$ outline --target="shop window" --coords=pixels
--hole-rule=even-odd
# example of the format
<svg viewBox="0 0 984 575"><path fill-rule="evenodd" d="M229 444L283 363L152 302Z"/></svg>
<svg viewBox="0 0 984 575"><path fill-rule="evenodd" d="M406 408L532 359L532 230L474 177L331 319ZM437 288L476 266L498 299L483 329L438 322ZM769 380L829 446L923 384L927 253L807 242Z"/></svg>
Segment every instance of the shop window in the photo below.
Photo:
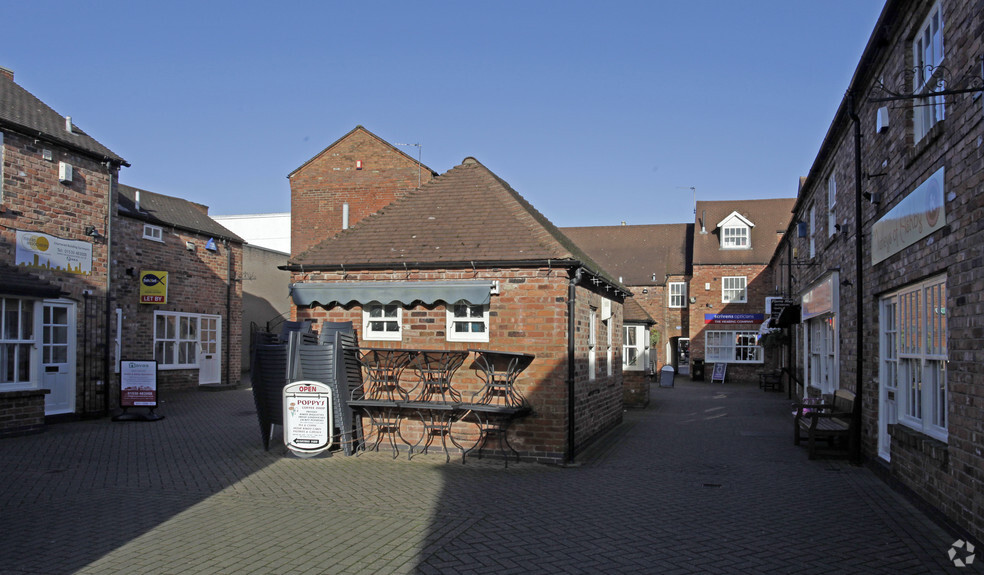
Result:
<svg viewBox="0 0 984 575"><path fill-rule="evenodd" d="M758 344L758 331L744 331L715 330L706 332L705 359L707 363L763 363L763 358L762 348Z"/></svg>
<svg viewBox="0 0 984 575"><path fill-rule="evenodd" d="M35 305L33 300L17 298L6 297L0 299L0 388L26 385L32 381L32 352L37 343L35 336Z"/></svg>
<svg viewBox="0 0 984 575"><path fill-rule="evenodd" d="M623 328L624 335L623 342L622 367L623 371L643 371L646 367L646 352L645 345L647 337L645 327L637 325L628 325Z"/></svg>
<svg viewBox="0 0 984 575"><path fill-rule="evenodd" d="M887 386L897 388L898 422L942 441L947 441L948 430L947 367L948 363L946 279L938 277L898 291L883 298L883 309L891 310L896 314L893 322L883 322L880 333L882 348L893 361L881 363L881 379Z"/></svg>
<svg viewBox="0 0 984 575"><path fill-rule="evenodd" d="M489 305L473 305L460 301L447 309L447 341L484 342L489 342Z"/></svg>
<svg viewBox="0 0 984 575"><path fill-rule="evenodd" d="M363 339L372 340L399 341L402 337L401 331L402 323L402 307L393 304L385 305L377 303L367 304L363 311Z"/></svg>
<svg viewBox="0 0 984 575"><path fill-rule="evenodd" d="M199 322L201 316L194 314L156 311L154 315L154 352L156 361L161 369L190 369L198 367Z"/></svg>

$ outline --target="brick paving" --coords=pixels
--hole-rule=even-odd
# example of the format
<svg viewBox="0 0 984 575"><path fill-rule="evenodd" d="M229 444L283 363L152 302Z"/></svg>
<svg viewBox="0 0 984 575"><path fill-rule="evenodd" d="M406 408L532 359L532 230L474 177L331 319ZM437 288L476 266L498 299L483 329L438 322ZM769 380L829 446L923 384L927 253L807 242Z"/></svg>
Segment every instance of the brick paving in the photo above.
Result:
<svg viewBox="0 0 984 575"><path fill-rule="evenodd" d="M278 436L270 452L263 451L250 390L175 393L164 397L158 422L112 422L107 419L50 425L44 434L0 440L0 574L105 574L588 573L982 573L984 560L961 569L953 566L946 553L957 537L928 518L866 468L834 460L808 461L805 448L793 446L790 407L785 393L762 392L754 384L714 384L678 380L674 388L654 388L648 409L626 411L624 423L567 467L473 459L448 463L439 452L394 460L388 452L300 459L285 455Z"/></svg>

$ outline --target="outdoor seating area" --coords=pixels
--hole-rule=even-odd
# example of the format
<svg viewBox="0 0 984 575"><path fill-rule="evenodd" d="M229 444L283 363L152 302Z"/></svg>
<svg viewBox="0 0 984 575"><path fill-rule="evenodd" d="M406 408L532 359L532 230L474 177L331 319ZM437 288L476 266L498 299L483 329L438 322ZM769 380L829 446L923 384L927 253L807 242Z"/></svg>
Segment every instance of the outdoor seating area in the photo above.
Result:
<svg viewBox="0 0 984 575"><path fill-rule="evenodd" d="M404 449L410 459L417 453L426 453L438 440L449 462L453 448L462 454L462 463L474 451L480 458L491 438L497 439L497 449L507 465L510 453L519 460L520 454L509 442L508 434L511 423L532 413L529 403L516 385L517 377L535 360L532 354L479 349L459 350L359 347L352 326L339 326L323 330L320 336L299 331L259 335L253 341L253 392L265 450L269 448L274 425L283 425L281 392L288 383L305 380L322 382L332 388L335 432L346 456L365 450L377 450L385 439L396 458ZM454 376L470 357L475 377L463 386L459 385Z"/></svg>
<svg viewBox="0 0 984 575"><path fill-rule="evenodd" d="M809 459L815 459L817 455L846 455L850 448L849 443L852 439L853 410L856 397L854 393L844 389L837 389L830 400L814 397L809 397L795 404L796 411L794 417L794 444L799 445L805 435L808 445ZM818 444L825 441L827 449L821 451Z"/></svg>

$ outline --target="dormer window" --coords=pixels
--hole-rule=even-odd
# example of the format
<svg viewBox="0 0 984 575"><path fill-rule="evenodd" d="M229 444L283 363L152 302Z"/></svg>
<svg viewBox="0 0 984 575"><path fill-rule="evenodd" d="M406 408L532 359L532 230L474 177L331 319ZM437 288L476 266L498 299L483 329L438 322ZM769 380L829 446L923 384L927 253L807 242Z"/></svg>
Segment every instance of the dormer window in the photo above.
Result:
<svg viewBox="0 0 984 575"><path fill-rule="evenodd" d="M737 212L733 212L727 217L717 224L720 231L720 243L721 249L750 249L750 229L755 225Z"/></svg>

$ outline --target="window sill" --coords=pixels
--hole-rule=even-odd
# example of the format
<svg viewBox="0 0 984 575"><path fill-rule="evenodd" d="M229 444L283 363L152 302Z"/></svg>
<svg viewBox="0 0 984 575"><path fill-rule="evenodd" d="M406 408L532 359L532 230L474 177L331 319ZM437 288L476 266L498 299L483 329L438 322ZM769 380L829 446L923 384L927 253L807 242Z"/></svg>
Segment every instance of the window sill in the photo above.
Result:
<svg viewBox="0 0 984 575"><path fill-rule="evenodd" d="M919 454L936 462L941 470L946 470L949 465L948 445L944 442L909 427L900 423L887 426L892 440L893 451L897 449L904 449L909 452Z"/></svg>

